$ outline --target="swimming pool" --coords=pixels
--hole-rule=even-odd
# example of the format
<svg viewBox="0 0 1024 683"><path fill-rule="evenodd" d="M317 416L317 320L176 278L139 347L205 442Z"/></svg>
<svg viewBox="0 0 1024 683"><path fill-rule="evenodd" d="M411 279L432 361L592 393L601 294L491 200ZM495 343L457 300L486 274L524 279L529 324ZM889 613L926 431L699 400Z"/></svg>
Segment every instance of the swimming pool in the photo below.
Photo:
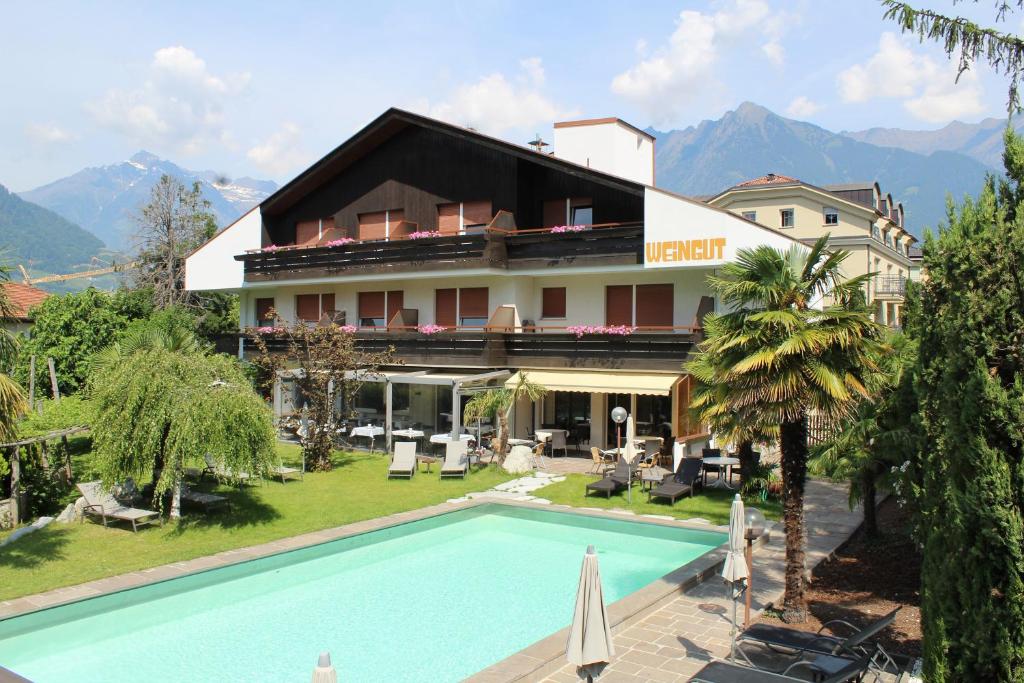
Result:
<svg viewBox="0 0 1024 683"><path fill-rule="evenodd" d="M453 681L469 676L567 625L571 619L580 564L588 543L598 550L606 602L616 601L676 568L713 550L726 540L725 534L554 511L486 504L317 545L15 617L0 622L0 664L38 683L107 681L126 678L151 681L307 681L319 651L330 650L341 681Z"/></svg>

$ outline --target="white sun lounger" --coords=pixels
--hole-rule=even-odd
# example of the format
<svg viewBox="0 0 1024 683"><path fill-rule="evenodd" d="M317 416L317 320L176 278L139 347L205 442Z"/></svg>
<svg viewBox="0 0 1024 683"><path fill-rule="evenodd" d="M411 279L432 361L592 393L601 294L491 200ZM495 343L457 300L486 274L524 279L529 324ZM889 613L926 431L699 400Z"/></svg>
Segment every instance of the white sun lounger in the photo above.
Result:
<svg viewBox="0 0 1024 683"><path fill-rule="evenodd" d="M117 501L109 492L105 492L100 481L80 483L77 486L85 501L85 505L83 509L83 522L85 515L97 516L101 518L103 525L107 526L108 520L125 521L131 522L133 531L136 532L138 526L158 521L162 524L162 520L156 511L139 509L126 506Z"/></svg>
<svg viewBox="0 0 1024 683"><path fill-rule="evenodd" d="M440 471L440 478L449 477L465 477L468 470L468 463L467 446L466 442L461 440L457 442L447 442L445 459Z"/></svg>
<svg viewBox="0 0 1024 683"><path fill-rule="evenodd" d="M388 478L395 477L408 477L410 480L415 473L416 467L416 442L395 442L394 447L394 454L388 469Z"/></svg>

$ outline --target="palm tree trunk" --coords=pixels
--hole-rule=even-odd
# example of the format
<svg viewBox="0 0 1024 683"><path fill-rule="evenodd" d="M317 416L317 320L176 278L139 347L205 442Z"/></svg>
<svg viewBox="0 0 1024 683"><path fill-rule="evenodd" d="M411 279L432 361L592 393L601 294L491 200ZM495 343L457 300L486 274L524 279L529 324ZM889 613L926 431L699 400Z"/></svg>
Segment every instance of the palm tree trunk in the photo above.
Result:
<svg viewBox="0 0 1024 683"><path fill-rule="evenodd" d="M800 623L806 621L807 615L805 593L805 555L804 494L808 454L806 415L796 420L783 422L780 426L781 463L783 491L783 512L785 535L785 592L783 602L783 620L788 623Z"/></svg>
<svg viewBox="0 0 1024 683"><path fill-rule="evenodd" d="M498 411L499 432L496 446L494 447L497 451L499 458L499 465L504 465L508 448L507 447L509 435L508 434L508 412L502 410Z"/></svg>
<svg viewBox="0 0 1024 683"><path fill-rule="evenodd" d="M753 454L753 442L746 440L739 444L738 451L738 459L740 460L741 474L741 484L745 483L751 473Z"/></svg>
<svg viewBox="0 0 1024 683"><path fill-rule="evenodd" d="M875 474L872 469L866 469L863 473L862 487L863 499L863 522L865 535L871 538L875 538L879 535L879 531L877 523L876 506L876 487Z"/></svg>

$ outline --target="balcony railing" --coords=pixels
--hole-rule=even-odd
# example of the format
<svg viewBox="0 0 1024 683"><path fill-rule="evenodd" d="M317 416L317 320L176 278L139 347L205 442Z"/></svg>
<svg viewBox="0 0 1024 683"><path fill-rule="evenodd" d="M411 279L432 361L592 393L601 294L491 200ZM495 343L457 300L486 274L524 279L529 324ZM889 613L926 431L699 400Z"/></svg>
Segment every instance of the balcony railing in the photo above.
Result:
<svg viewBox="0 0 1024 683"><path fill-rule="evenodd" d="M901 297L905 295L907 278L896 276L879 276L875 278L875 292L876 296L892 296Z"/></svg>
<svg viewBox="0 0 1024 683"><path fill-rule="evenodd" d="M480 232L413 239L355 241L329 246L298 246L270 247L234 256L243 263L246 280L255 281L326 276L344 272L407 272L427 266L432 269L486 267L494 268L529 267L539 262L549 264L554 261L576 262L597 259L607 263L643 263L643 223L596 224L580 231L554 232L550 228L517 230L490 227Z"/></svg>

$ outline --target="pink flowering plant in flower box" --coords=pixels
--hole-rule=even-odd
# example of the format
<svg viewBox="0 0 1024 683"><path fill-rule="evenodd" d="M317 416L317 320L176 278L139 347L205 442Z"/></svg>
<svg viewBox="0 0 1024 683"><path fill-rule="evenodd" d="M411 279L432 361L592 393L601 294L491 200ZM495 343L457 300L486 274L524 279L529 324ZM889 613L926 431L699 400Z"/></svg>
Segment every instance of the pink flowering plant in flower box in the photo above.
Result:
<svg viewBox="0 0 1024 683"><path fill-rule="evenodd" d="M256 327L254 331L259 334L267 335L268 334L275 334L283 328L281 328L274 326L260 326Z"/></svg>
<svg viewBox="0 0 1024 683"><path fill-rule="evenodd" d="M425 231L416 231L409 234L407 238L415 240L419 239L441 237L442 235L440 231L434 231L429 230Z"/></svg>
<svg viewBox="0 0 1024 683"><path fill-rule="evenodd" d="M586 225L563 225L550 228L550 232L554 234L583 232L590 229L590 227Z"/></svg>
<svg viewBox="0 0 1024 683"><path fill-rule="evenodd" d="M636 331L635 327L624 325L603 326L581 325L571 326L566 328L567 332L574 335L579 339L586 335L603 334L609 335L626 336L630 335Z"/></svg>
<svg viewBox="0 0 1024 683"><path fill-rule="evenodd" d="M443 332L447 329L443 326L433 324L417 325L416 330L420 333L426 335L432 335Z"/></svg>
<svg viewBox="0 0 1024 683"><path fill-rule="evenodd" d="M263 247L261 251L266 252L272 253L277 251L281 249L282 247L278 245L272 244L265 247Z"/></svg>
<svg viewBox="0 0 1024 683"><path fill-rule="evenodd" d="M356 242L355 238L347 237L336 239L325 243L323 246L329 247L333 247L342 246Z"/></svg>
<svg viewBox="0 0 1024 683"><path fill-rule="evenodd" d="M342 325L338 327L339 331L344 332L342 333L352 334L358 331L358 326L350 324L345 324L347 325Z"/></svg>

